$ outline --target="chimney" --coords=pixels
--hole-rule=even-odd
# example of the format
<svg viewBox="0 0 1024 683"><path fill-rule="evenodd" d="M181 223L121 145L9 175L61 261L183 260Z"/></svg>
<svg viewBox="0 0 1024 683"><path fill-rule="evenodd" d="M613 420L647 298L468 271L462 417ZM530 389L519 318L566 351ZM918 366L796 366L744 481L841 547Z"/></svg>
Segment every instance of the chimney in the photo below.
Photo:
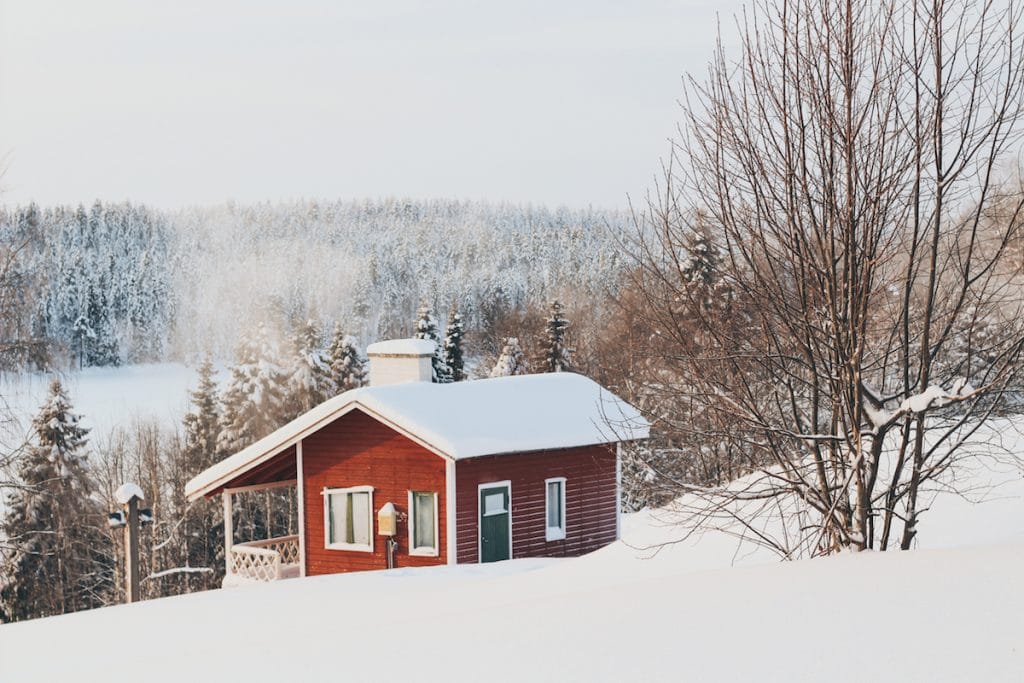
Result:
<svg viewBox="0 0 1024 683"><path fill-rule="evenodd" d="M368 346L370 386L375 386L413 382L432 382L432 359L436 345L432 340L416 339L399 339L374 343Z"/></svg>

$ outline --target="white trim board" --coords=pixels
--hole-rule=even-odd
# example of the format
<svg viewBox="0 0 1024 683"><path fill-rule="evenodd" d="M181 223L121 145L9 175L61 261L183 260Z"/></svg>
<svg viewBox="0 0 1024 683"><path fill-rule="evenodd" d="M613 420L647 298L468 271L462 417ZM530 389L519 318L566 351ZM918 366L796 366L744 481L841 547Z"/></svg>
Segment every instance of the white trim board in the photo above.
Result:
<svg viewBox="0 0 1024 683"><path fill-rule="evenodd" d="M616 517L615 521L616 523L615 540L621 539L622 497L622 445L620 442L616 447Z"/></svg>
<svg viewBox="0 0 1024 683"><path fill-rule="evenodd" d="M298 513L299 550L300 572L300 576L306 576L306 553L305 516L304 484L303 465L302 440L296 443L297 495Z"/></svg>
<svg viewBox="0 0 1024 683"><path fill-rule="evenodd" d="M457 508L456 469L456 461L446 460L445 479L446 521L446 547L447 563L452 565L457 564L457 519L456 512Z"/></svg>

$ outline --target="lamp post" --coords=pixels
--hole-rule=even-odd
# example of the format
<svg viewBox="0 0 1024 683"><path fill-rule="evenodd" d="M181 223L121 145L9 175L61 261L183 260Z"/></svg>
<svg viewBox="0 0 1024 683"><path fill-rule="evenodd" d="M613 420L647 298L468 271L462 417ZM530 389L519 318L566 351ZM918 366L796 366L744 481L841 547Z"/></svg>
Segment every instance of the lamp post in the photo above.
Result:
<svg viewBox="0 0 1024 683"><path fill-rule="evenodd" d="M110 513L108 523L111 528L123 528L125 541L125 583L126 603L138 602L140 595L139 558L139 532L140 524L148 524L153 522L151 509L140 509L140 503L144 502L143 492L137 484L125 483L115 491L115 498L122 506L122 510Z"/></svg>

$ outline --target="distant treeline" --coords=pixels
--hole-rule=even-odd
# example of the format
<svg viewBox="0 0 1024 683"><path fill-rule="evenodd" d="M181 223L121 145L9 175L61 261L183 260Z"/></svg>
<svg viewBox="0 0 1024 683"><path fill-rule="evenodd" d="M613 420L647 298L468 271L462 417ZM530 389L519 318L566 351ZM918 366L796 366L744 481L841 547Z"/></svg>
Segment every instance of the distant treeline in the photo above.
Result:
<svg viewBox="0 0 1024 683"><path fill-rule="evenodd" d="M461 312L468 331L477 330L525 306L542 305L554 298L596 300L617 280L622 266L617 239L629 221L625 214L451 201L384 200L357 202L299 202L242 206L233 204L168 212L130 203L44 208L34 205L0 210L0 244L10 259L6 281L18 285L0 294L5 312L0 348L7 341L6 367L36 367L108 365L176 359L193 360L205 352L227 358L238 341L260 321L275 330L312 318L327 326L339 321L364 342L390 336L409 336L417 307L426 302L443 317L450 308Z"/></svg>

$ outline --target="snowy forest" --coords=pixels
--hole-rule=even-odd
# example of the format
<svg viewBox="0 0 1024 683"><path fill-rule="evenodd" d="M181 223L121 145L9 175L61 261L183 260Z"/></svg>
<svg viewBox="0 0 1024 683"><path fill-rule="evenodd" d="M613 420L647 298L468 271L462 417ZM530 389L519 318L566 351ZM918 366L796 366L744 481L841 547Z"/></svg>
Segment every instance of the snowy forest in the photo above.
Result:
<svg viewBox="0 0 1024 683"><path fill-rule="evenodd" d="M449 201L378 201L288 204L220 207L164 212L133 204L94 204L90 207L16 207L0 212L0 242L13 257L6 270L10 288L4 290L6 351L0 369L99 366L171 360L194 361L207 353L225 359L257 321L276 332L312 318L329 327L337 321L364 343L408 333L408 322L424 301L442 314L458 309L468 329L480 329L512 311L561 297L591 301L615 285L623 260L615 242L628 217L615 212L577 211Z"/></svg>

